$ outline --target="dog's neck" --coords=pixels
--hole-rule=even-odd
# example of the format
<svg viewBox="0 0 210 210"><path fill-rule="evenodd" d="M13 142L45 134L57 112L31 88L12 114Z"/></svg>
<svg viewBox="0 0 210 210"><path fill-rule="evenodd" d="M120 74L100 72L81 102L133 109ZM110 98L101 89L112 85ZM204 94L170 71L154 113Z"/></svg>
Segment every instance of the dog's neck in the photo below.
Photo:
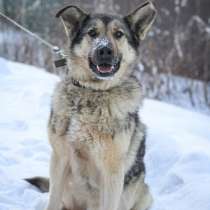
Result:
<svg viewBox="0 0 210 210"><path fill-rule="evenodd" d="M100 88L100 86L96 87L93 86L95 85L90 85L87 83L82 82L73 78L66 78L66 81L68 85L69 83L76 88L78 88L78 92L79 90L79 89L83 91L85 90L94 91L92 92L98 91L107 92L105 91L110 91L118 89L124 89L130 92L131 91L132 93L133 89L135 91L138 89L141 93L142 87L140 83L136 77L132 75L133 76L128 77L128 79L118 84L118 85L107 88Z"/></svg>
<svg viewBox="0 0 210 210"><path fill-rule="evenodd" d="M121 86L119 85L123 82L121 81L116 82L116 84L111 83L110 84L108 80L105 81L104 79L103 83L100 81L80 81L71 77L70 79L70 81L68 77L67 80L68 82L69 80L71 84L72 82L72 85L78 88L85 89L87 89L95 91L107 91L117 86Z"/></svg>

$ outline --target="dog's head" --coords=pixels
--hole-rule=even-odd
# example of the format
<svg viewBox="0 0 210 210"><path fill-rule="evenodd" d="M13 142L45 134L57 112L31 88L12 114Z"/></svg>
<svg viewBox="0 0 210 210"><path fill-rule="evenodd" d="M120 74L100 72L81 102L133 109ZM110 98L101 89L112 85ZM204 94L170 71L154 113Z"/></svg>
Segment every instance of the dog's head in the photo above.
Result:
<svg viewBox="0 0 210 210"><path fill-rule="evenodd" d="M69 40L68 55L67 59L70 70L71 77L81 83L85 84L98 84L98 87L103 84L108 88L115 85L121 81L132 72L132 66L135 62L137 58L140 41L144 39L145 36L152 24L155 18L156 10L151 2L146 2L131 13L124 17L102 14L89 14L75 6L68 6L64 8L57 13L57 17L60 17L64 24Z"/></svg>

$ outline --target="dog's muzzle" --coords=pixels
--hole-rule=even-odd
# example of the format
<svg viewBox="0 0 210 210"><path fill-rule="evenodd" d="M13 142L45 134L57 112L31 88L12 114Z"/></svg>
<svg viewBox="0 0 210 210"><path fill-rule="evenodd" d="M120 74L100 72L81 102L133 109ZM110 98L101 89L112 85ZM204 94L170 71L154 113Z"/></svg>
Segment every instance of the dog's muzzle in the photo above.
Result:
<svg viewBox="0 0 210 210"><path fill-rule="evenodd" d="M110 42L108 41L104 41L99 40L99 44L94 48L94 53L93 51L92 56L89 57L89 63L90 67L95 74L99 77L103 79L109 77L113 75L119 70L121 58L114 55L114 51Z"/></svg>

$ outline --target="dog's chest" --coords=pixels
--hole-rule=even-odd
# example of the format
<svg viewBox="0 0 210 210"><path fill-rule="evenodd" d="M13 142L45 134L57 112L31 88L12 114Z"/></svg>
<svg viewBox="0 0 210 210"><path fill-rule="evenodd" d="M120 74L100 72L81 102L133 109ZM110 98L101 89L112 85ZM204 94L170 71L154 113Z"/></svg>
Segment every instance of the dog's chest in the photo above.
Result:
<svg viewBox="0 0 210 210"><path fill-rule="evenodd" d="M141 93L138 88L139 86L132 81L128 86L128 84L113 89L109 91L96 91L88 89L78 88L66 85L61 83L58 87L54 95L53 108L54 111L57 116L62 117L68 122L67 130L70 135L73 141L77 140L81 141L94 139L94 137L101 133L103 135L109 134L111 135L122 130L129 128L129 115L137 111L139 106L139 103L141 99Z"/></svg>
<svg viewBox="0 0 210 210"><path fill-rule="evenodd" d="M69 128L69 132L70 136L79 139L79 141L94 140L97 134L102 133L106 134L107 133L111 134L125 124L127 124L125 120L127 113L116 113L115 108L116 105L110 100L110 96L107 94L92 93L92 94L85 93L75 94L74 92L70 95L71 100L68 106L70 118Z"/></svg>

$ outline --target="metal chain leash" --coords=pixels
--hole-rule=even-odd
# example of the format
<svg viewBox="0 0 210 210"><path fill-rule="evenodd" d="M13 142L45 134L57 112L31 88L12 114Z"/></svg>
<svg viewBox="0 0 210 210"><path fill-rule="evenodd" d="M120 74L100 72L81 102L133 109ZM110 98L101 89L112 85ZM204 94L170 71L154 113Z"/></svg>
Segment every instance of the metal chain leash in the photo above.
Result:
<svg viewBox="0 0 210 210"><path fill-rule="evenodd" d="M29 35L33 37L39 41L44 45L51 49L51 50L55 55L55 59L54 64L56 68L58 68L66 65L66 58L65 60L66 55L65 55L64 51L57 46L50 43L39 36L33 32L26 28L9 17L2 12L0 10L0 16L1 16L14 25Z"/></svg>

